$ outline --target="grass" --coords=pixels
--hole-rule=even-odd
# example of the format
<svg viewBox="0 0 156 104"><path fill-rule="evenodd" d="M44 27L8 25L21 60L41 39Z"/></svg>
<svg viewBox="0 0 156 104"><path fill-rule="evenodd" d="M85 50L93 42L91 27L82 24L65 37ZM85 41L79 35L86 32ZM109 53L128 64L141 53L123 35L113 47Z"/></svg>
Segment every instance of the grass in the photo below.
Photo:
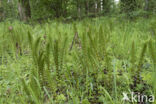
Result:
<svg viewBox="0 0 156 104"><path fill-rule="evenodd" d="M143 94L150 95L152 94L156 96L156 85L154 80L156 75L156 58L155 53L156 36L155 18L145 19L141 18L135 21L119 20L116 18L107 18L102 17L93 19L85 20L67 24L54 21L42 24L31 25L16 21L12 22L7 21L0 23L0 90L0 104L81 104L125 104L131 104L131 102L126 102L122 101L123 96L122 93L125 92L129 93L129 91L139 92Z"/></svg>

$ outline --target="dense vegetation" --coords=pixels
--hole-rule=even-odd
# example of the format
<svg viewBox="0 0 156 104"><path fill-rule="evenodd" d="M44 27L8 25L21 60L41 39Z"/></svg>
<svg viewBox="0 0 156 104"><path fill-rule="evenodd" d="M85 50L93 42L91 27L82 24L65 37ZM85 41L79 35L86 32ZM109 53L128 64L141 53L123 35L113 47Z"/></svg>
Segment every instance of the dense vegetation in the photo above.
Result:
<svg viewBox="0 0 156 104"><path fill-rule="evenodd" d="M126 17L127 18L135 18L141 16L148 16L156 13L156 1L154 0L0 0L0 22L1 20L10 19L17 19L27 21L39 21L49 19L59 18L72 19L81 19L85 17L93 17L111 15L115 15L120 14Z"/></svg>
<svg viewBox="0 0 156 104"><path fill-rule="evenodd" d="M156 0L119 0L115 2L117 0L0 0L0 104L156 104L155 100L156 94L156 24Z"/></svg>
<svg viewBox="0 0 156 104"><path fill-rule="evenodd" d="M96 104L100 103L109 104L125 104L122 100L123 95L121 94L124 92L136 91L148 95L155 94L156 88L155 84L156 68L156 39L155 18L149 19L140 18L134 22L130 22L129 20L120 20L116 18L106 18L86 19L80 22L75 21L74 23L65 24L60 22L55 21L39 25L41 24L32 26L16 21L12 23L8 21L0 24L0 56L0 104L53 104L57 103L68 104Z"/></svg>

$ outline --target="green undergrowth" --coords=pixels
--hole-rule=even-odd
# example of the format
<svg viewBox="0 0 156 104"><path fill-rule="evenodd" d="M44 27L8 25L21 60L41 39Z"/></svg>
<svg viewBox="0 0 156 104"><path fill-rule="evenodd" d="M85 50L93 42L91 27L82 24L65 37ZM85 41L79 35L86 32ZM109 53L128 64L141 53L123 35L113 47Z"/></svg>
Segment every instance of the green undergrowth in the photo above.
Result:
<svg viewBox="0 0 156 104"><path fill-rule="evenodd" d="M102 18L84 20L80 22L76 22L67 24L55 21L47 23L34 25L26 24L16 21L11 23L7 21L0 23L0 104L132 104L132 102L126 102L122 100L123 96L123 92L139 92L146 95L156 95L156 85L155 81L156 71L156 27L154 18L148 19L140 19L135 21L121 20L114 18Z"/></svg>

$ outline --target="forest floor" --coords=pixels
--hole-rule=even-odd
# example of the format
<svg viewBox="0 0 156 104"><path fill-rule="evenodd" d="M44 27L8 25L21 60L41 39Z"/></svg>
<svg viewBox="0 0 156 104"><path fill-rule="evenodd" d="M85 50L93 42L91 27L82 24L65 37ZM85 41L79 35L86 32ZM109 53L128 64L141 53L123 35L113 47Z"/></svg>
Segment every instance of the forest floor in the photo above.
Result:
<svg viewBox="0 0 156 104"><path fill-rule="evenodd" d="M17 21L12 22L6 21L0 23L0 104L133 104L155 104L154 99L156 95L156 84L155 82L156 74L156 24L155 17L147 19L141 18L134 21L124 20L115 18L111 18L101 17L103 18L85 19L81 21L76 21L72 23L63 23L55 21L50 21L46 23L33 25L27 24ZM131 96L137 96L134 98Z"/></svg>

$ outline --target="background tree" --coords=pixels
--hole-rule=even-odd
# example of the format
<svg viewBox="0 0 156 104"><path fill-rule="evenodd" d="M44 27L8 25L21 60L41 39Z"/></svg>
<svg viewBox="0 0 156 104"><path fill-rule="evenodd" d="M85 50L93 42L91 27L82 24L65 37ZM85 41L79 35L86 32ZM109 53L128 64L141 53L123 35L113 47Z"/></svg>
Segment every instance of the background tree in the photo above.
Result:
<svg viewBox="0 0 156 104"><path fill-rule="evenodd" d="M113 10L114 5L114 1L112 0L101 0L103 1L102 6L103 4L103 13L106 14L110 12L111 12L112 8Z"/></svg>
<svg viewBox="0 0 156 104"><path fill-rule="evenodd" d="M78 18L82 18L81 17L83 14L83 5L82 5L84 1L82 0L71 0L71 4L73 5L68 7L74 9L75 6L76 10L75 11L77 12L76 15ZM72 11L74 12L74 10ZM74 13L74 14L75 14L76 13Z"/></svg>
<svg viewBox="0 0 156 104"><path fill-rule="evenodd" d="M19 15L21 20L25 20L25 21L30 18L31 18L31 14L30 1L28 0L19 0L18 3L18 7Z"/></svg>
<svg viewBox="0 0 156 104"><path fill-rule="evenodd" d="M145 0L145 10L148 12L155 12L156 8L156 0Z"/></svg>
<svg viewBox="0 0 156 104"><path fill-rule="evenodd" d="M2 1L0 0L0 22L2 20L3 16L3 10L2 5Z"/></svg>
<svg viewBox="0 0 156 104"><path fill-rule="evenodd" d="M156 0L120 0L120 5L116 5L114 2L114 0L0 0L1 2L0 11L1 19L2 17L7 18L18 19L26 21L30 18L32 20L43 20L48 18L52 19L53 18L58 18L62 17L67 18L75 18L90 17L101 16L115 13L117 14L119 10L114 8L120 8L120 12L124 14L126 14L127 17L134 17L135 14L140 14L140 11L147 13L146 12L153 14L156 10Z"/></svg>
<svg viewBox="0 0 156 104"><path fill-rule="evenodd" d="M130 12L132 12L136 10L137 8L137 4L136 0L120 0L121 6L121 11L125 13Z"/></svg>

